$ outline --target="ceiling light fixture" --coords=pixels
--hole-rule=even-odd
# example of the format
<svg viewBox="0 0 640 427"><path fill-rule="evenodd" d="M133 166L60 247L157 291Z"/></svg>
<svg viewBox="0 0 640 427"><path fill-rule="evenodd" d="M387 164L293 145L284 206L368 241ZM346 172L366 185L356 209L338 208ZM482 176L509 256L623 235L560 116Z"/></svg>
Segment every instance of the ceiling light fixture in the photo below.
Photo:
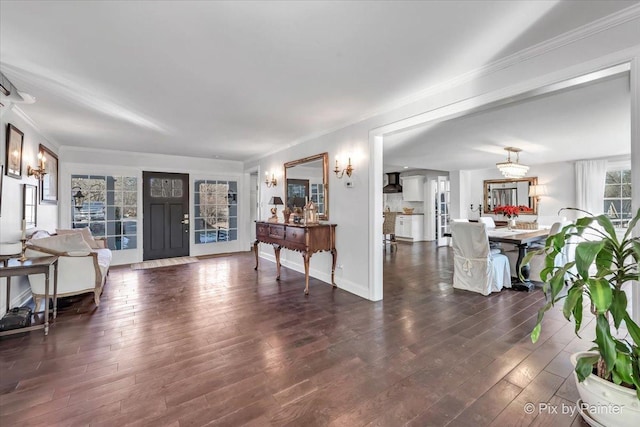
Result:
<svg viewBox="0 0 640 427"><path fill-rule="evenodd" d="M523 150L513 147L506 147L504 148L508 153L508 157L506 162L500 162L496 164L497 168L499 169L505 178L521 178L525 176L529 169L529 166L526 166L519 163L519 152ZM516 153L516 158L515 162L511 162L511 153Z"/></svg>

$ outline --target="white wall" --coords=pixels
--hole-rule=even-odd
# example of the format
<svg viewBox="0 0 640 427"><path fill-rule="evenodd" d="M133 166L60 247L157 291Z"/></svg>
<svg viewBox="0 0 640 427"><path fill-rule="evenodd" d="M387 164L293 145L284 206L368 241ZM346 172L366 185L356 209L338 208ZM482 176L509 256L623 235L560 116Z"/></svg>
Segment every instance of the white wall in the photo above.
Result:
<svg viewBox="0 0 640 427"><path fill-rule="evenodd" d="M379 207L384 206L382 191L382 147L384 135L419 124L453 115L472 108L532 90L545 85L571 78L630 60L637 64L640 53L640 20L637 16L593 31L585 31L570 39L554 41L547 45L536 46L525 54L519 53L483 70L474 76L469 75L425 92L423 99L324 135L308 139L298 145L247 164L248 168L257 166L264 170L281 169L284 162L327 151L331 158L345 151L357 149L361 153L351 158L357 163L353 178L355 188L348 190L334 176L330 180L330 220L337 224L338 263L345 267L338 271L337 283L340 287L373 300L382 299L382 247L376 244L382 225L382 212ZM564 181L542 207L542 214L553 213L562 205L567 196ZM563 179L572 180L572 174L566 170L554 171L548 170L540 183L553 184ZM312 259L312 267L322 269L311 273L322 278L329 265L328 257L315 255ZM640 170L639 157L633 154L633 150L639 150L638 131L634 130L632 154L634 170ZM282 187L266 189L260 200L264 203L272 195L282 196ZM479 203L457 194L458 210L469 203ZM290 258L294 268L301 270L301 261ZM640 200L634 199L634 207L638 207ZM262 249L262 256L272 256ZM632 99L637 98L640 94L633 92ZM639 84L631 83L637 90ZM539 174L534 169L530 174Z"/></svg>
<svg viewBox="0 0 640 427"><path fill-rule="evenodd" d="M525 221L532 221L538 217L552 217L557 216L560 209L566 207L574 207L576 202L575 191L575 183L574 162L559 162L543 165L532 165L526 177L538 177L538 183L547 186L548 195L542 197L538 206L538 215L521 215L519 219ZM466 193L468 201L476 206L481 203L485 206L484 199L484 180L491 180L504 178L496 168L468 171L469 177L468 186L461 188L461 193ZM462 207L462 215L466 214L471 218L468 204ZM569 218L574 218L573 212L564 212L560 215ZM486 216L491 216L502 221L502 215L482 214Z"/></svg>
<svg viewBox="0 0 640 427"><path fill-rule="evenodd" d="M190 219L194 219L193 195L195 181L201 179L234 180L238 182L238 237L237 241L195 244L193 226L190 230L190 254L194 256L233 252L248 250L246 243L248 239L247 228L243 226L249 221L250 181L247 175L243 173L242 162L174 156L145 153L124 153L119 151L86 149L64 146L60 152L61 165L60 176L60 220L62 228L69 228L71 224L71 175L84 174L134 176L138 178L138 222L137 233L138 249L113 251L113 265L138 262L143 259L142 194L142 171L148 171L190 174L190 193L189 197Z"/></svg>
<svg viewBox="0 0 640 427"><path fill-rule="evenodd" d="M23 184L38 185L38 180L27 176L27 166L37 167L37 157L39 144L46 145L53 153L58 153L58 147L44 138L32 124L15 107L5 106L0 111L0 155L1 163L5 165L6 153L6 138L7 124L11 124L24 133L24 137L22 157L22 178L18 179L4 175L2 181L2 194L0 218L0 242L18 241L21 236L22 204ZM58 211L56 205L46 204L37 204L37 229L54 230L58 223ZM30 295L30 288L26 277L12 278L11 301L11 307L21 305ZM5 282L4 277L0 282L0 310L4 309L6 303Z"/></svg>

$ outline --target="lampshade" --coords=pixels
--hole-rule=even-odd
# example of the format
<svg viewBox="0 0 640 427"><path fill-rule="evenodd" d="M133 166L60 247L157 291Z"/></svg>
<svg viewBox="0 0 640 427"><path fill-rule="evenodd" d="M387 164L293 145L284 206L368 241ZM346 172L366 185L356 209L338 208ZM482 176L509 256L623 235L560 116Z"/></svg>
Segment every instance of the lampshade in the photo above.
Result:
<svg viewBox="0 0 640 427"><path fill-rule="evenodd" d="M521 178L525 176L529 168L529 167L525 165L519 164L519 152L523 150L513 147L506 147L504 148L508 153L508 158L506 162L500 162L496 164L497 167L501 172L505 178ZM512 152L516 154L516 161L512 163L510 156Z"/></svg>
<svg viewBox="0 0 640 427"><path fill-rule="evenodd" d="M546 196L547 194L547 189L545 185L541 185L540 184L536 185L531 185L529 188L529 192L528 196L531 197L535 197Z"/></svg>
<svg viewBox="0 0 640 427"><path fill-rule="evenodd" d="M274 196L273 198L272 196L269 202L270 205L283 205L283 201L282 201L281 197Z"/></svg>

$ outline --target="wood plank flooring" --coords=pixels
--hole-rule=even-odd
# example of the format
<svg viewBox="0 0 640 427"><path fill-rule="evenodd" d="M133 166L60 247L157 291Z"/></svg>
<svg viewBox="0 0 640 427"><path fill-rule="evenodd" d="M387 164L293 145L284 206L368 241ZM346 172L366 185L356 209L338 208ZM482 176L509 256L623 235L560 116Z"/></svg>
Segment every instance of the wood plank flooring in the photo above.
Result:
<svg viewBox="0 0 640 427"><path fill-rule="evenodd" d="M94 307L91 296L79 297L61 311L47 338L39 331L0 338L0 425L36 426L202 426L272 425L283 426L586 426L578 416L523 411L526 402L573 406L578 398L568 354L589 347L589 335L577 340L570 325L557 310L547 316L539 342L533 345L528 338L544 295L539 290L531 293L506 291L486 297L452 288L452 255L449 248L436 249L432 243L398 244L398 250L384 255L384 301L372 303L312 278L309 297L303 294L304 275L284 268L281 282L275 282L275 265L262 261L259 271L253 271L253 254L247 253L204 259L195 264L135 271L125 267L111 269L99 308Z"/></svg>

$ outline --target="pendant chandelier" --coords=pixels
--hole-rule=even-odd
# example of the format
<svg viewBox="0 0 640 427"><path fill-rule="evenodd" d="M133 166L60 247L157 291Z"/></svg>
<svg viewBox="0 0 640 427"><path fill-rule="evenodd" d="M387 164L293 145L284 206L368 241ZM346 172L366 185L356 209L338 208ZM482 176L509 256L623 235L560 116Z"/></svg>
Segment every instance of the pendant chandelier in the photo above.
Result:
<svg viewBox="0 0 640 427"><path fill-rule="evenodd" d="M525 176L530 166L523 165L519 163L519 152L523 150L513 147L506 147L504 148L508 153L508 157L506 162L500 162L496 164L497 167L505 178L521 178ZM515 162L511 162L511 153L516 153L516 158Z"/></svg>

